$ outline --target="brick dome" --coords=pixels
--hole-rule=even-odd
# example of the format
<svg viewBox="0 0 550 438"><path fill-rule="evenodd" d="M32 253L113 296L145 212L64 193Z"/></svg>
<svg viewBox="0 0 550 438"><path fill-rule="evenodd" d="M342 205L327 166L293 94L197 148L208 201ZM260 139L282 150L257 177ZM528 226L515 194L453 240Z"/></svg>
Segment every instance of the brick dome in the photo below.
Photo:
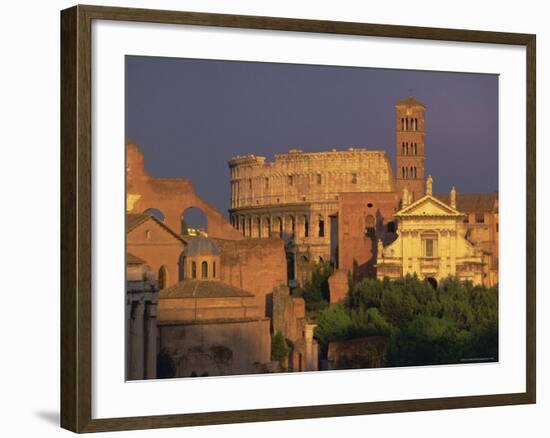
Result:
<svg viewBox="0 0 550 438"><path fill-rule="evenodd" d="M220 256L220 250L216 242L206 237L202 236L198 236L194 237L188 245L184 252L184 256L188 257L205 256Z"/></svg>

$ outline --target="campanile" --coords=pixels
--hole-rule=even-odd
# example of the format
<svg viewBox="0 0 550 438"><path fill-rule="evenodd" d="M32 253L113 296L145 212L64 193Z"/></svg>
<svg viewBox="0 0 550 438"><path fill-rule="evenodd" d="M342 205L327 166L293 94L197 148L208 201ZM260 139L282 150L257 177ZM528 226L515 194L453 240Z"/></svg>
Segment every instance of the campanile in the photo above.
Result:
<svg viewBox="0 0 550 438"><path fill-rule="evenodd" d="M396 110L396 185L400 195L406 187L411 197L410 201L413 202L421 198L424 194L425 135L425 105L415 99L411 96L397 102L395 106Z"/></svg>

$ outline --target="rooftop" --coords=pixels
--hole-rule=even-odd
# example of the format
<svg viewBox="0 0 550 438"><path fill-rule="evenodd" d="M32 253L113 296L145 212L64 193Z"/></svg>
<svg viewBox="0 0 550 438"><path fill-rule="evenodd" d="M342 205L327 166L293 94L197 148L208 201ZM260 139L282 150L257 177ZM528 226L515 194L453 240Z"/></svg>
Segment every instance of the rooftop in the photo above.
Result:
<svg viewBox="0 0 550 438"><path fill-rule="evenodd" d="M131 231L140 225L148 220L152 220L155 222L183 243L187 243L187 239L181 236L175 232L169 227L161 221L154 216L149 214L139 213L126 213L126 231L127 233Z"/></svg>
<svg viewBox="0 0 550 438"><path fill-rule="evenodd" d="M457 210L464 212L492 212L498 210L498 192L493 193L471 194L461 194L457 193ZM437 194L433 196L448 205L450 205L450 194Z"/></svg>
<svg viewBox="0 0 550 438"><path fill-rule="evenodd" d="M159 297L164 299L171 298L209 298L242 297L253 297L254 294L219 281L205 280L184 280L171 287L164 289L159 292Z"/></svg>
<svg viewBox="0 0 550 438"><path fill-rule="evenodd" d="M145 264L145 261L142 259L128 252L126 254L126 264L129 265L140 265Z"/></svg>
<svg viewBox="0 0 550 438"><path fill-rule="evenodd" d="M192 238L184 252L184 256L205 256L209 255L218 256L220 255L220 249L215 241L206 237L200 235Z"/></svg>
<svg viewBox="0 0 550 438"><path fill-rule="evenodd" d="M413 97L412 96L408 96L407 98L400 100L396 102L396 106L410 106L408 107L418 106L423 108L427 107L422 103L417 100Z"/></svg>

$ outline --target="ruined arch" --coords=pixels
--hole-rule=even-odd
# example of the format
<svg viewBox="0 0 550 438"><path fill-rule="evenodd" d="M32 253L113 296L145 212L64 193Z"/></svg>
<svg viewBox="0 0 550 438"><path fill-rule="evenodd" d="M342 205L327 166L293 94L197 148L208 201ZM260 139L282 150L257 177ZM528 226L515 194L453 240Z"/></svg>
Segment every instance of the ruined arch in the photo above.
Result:
<svg viewBox="0 0 550 438"><path fill-rule="evenodd" d="M181 214L180 219L180 230L182 235L187 235L194 236L208 233L208 219L204 211L199 207L190 206L185 209Z"/></svg>
<svg viewBox="0 0 550 438"><path fill-rule="evenodd" d="M164 223L175 232L179 234L181 230L181 213L191 207L201 208L207 218L208 233L210 237L233 240L243 240L242 234L233 228L225 216L218 210L210 205L195 193L191 180L184 178L155 178L149 175L144 168L144 156L138 146L130 142L127 146L127 180L128 196L135 199L128 212L139 213L151 208L156 208L164 214Z"/></svg>

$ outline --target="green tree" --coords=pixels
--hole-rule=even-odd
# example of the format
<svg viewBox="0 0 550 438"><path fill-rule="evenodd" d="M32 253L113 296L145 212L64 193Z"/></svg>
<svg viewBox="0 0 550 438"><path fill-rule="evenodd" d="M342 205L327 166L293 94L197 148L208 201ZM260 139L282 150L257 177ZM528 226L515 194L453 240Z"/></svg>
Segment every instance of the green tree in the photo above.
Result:
<svg viewBox="0 0 550 438"><path fill-rule="evenodd" d="M330 341L340 341L371 336L384 336L389 340L385 366L404 366L468 362L474 360L498 360L498 287L489 288L451 278L442 281L437 291L427 282L415 276L407 276L397 280L362 279L356 282L351 281L346 304L322 309L318 312L316 336L322 346L326 347Z"/></svg>
<svg viewBox="0 0 550 438"><path fill-rule="evenodd" d="M328 306L328 299L329 295L328 280L334 269L327 263L319 263L314 266L310 280L306 282L301 288L297 288L294 292L294 295L303 297L306 307L306 311L310 319L316 319L319 314Z"/></svg>
<svg viewBox="0 0 550 438"><path fill-rule="evenodd" d="M419 316L396 332L390 339L387 357L389 366L410 366L435 364L458 363L462 357L461 339L464 334L460 334L453 322L445 318L438 318L427 316Z"/></svg>
<svg viewBox="0 0 550 438"><path fill-rule="evenodd" d="M350 331L352 322L349 314L343 306L339 304L335 304L325 309L319 316L316 321L317 325L315 329L315 336L322 345L328 345L328 342L349 339L350 337Z"/></svg>
<svg viewBox="0 0 550 438"><path fill-rule="evenodd" d="M287 342L284 337L281 331L277 330L272 338L271 351L271 360L278 362L280 369L284 371L285 361L289 352L289 348Z"/></svg>

